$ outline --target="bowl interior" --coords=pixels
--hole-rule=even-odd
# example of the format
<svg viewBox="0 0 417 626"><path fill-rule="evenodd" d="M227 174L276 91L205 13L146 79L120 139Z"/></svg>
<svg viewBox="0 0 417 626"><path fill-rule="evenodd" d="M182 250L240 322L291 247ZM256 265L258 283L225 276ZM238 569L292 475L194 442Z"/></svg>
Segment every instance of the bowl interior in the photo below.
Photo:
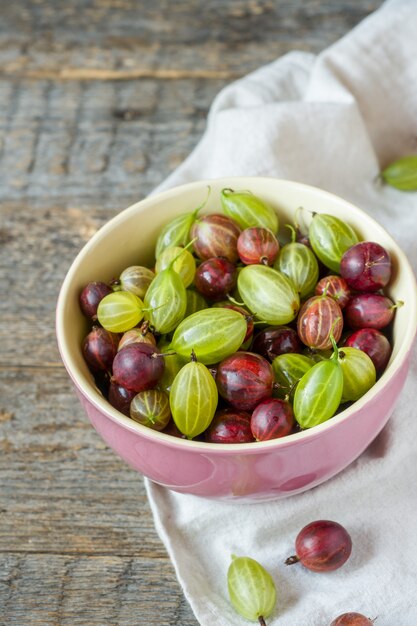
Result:
<svg viewBox="0 0 417 626"><path fill-rule="evenodd" d="M221 212L220 192L223 188L248 189L272 205L278 213L280 225L280 237L289 237L285 223L293 224L296 209L301 206L307 224L312 212L330 213L348 222L363 240L377 241L391 253L393 265L393 274L387 294L395 301L402 300L405 304L396 311L393 333L393 351L389 366L380 380L366 395L375 393L385 380L401 363L405 354L409 351L415 332L417 315L415 278L406 258L399 247L384 229L370 217L351 204L338 197L318 189L298 183L268 178L250 178L246 177L211 180L188 184L148 198L123 211L100 229L80 252L70 269L62 286L57 308L57 332L59 347L65 364L76 385L96 404L112 418L122 422L130 428L152 437L167 436L149 430L121 415L105 401L96 387L81 353L81 343L88 330L88 324L80 311L78 299L82 288L90 281L108 281L116 277L129 265L145 265L152 267L154 260L154 246L161 228L174 217L193 210L205 200L208 184L212 190L201 214ZM350 409L320 426L327 427ZM305 436L317 429L289 436L292 437ZM179 445L193 445L198 443L178 440Z"/></svg>

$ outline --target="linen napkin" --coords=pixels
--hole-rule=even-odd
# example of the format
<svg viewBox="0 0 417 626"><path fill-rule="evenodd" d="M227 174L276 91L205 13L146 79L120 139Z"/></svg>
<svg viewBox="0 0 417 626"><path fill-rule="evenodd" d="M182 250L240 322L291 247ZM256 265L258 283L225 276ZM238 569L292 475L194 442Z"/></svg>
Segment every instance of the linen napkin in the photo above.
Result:
<svg viewBox="0 0 417 626"><path fill-rule="evenodd" d="M406 386L389 424L357 461L331 480L300 495L266 503L249 504L223 503L175 493L146 480L147 491L157 530L173 562L180 583L199 623L205 626L243 626L249 623L234 612L227 597L226 575L232 553L250 556L263 564L274 577L278 594L277 609L267 621L270 626L327 626L338 614L355 610L377 620L376 626L417 626L417 573L417 472L416 451L417 431L417 361L415 353ZM206 133L192 154L164 183L160 189L195 180L233 175L262 175L295 180L321 187L350 200L378 220L402 246L416 271L417 267L417 192L401 192L375 182L380 169L401 156L417 152L417 1L392 0L319 56L295 51L226 87L215 100L210 111ZM317 575L299 566L286 567L283 560L294 552L294 537L305 524L318 518L335 520L347 527L353 539L352 558L338 571Z"/></svg>

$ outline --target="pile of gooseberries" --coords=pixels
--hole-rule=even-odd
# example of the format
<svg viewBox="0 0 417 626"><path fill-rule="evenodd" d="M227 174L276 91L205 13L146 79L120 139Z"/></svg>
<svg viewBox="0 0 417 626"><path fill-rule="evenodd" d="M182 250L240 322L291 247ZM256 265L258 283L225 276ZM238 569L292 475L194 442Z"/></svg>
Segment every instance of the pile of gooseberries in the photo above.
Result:
<svg viewBox="0 0 417 626"><path fill-rule="evenodd" d="M155 249L155 263L151 268L139 265L127 267L119 276L87 284L80 295L80 307L92 326L82 345L84 358L98 385L112 406L147 427L187 439L197 438L213 443L244 443L277 438L321 424L366 393L385 369L391 354L390 327L399 302L394 303L384 291L391 279L390 253L377 242L363 241L347 222L329 214L304 212L310 216L308 232L289 224L287 241L278 239L279 216L269 204L248 191L221 190L218 213L202 215L203 205L170 221L160 232Z"/></svg>

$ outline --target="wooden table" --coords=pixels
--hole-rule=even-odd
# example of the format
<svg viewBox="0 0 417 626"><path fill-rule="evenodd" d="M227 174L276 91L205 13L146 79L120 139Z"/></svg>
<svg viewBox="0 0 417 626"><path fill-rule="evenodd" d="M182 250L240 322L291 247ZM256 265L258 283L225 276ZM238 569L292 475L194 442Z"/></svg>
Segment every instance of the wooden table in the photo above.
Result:
<svg viewBox="0 0 417 626"><path fill-rule="evenodd" d="M96 230L117 212L146 195L184 159L202 135L208 109L216 93L230 81L295 48L319 53L381 4L381 0L228 0L197 1L74 0L63 3L53 0L1 2L0 41L0 228L1 272L0 451L0 623L9 626L196 625L196 621L182 593L164 549L155 532L141 477L115 456L91 428L73 392L55 346L54 309L60 284L75 255Z"/></svg>

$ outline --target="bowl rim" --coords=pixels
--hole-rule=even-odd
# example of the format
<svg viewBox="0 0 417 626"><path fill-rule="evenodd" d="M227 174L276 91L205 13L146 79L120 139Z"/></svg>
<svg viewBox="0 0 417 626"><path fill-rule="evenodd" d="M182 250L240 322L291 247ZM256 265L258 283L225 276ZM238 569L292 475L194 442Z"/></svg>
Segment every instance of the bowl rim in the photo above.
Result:
<svg viewBox="0 0 417 626"><path fill-rule="evenodd" d="M101 413L124 428L151 441L193 453L221 454L226 453L243 454L254 454L274 448L284 448L320 437L324 431L333 429L353 416L382 392L386 382L394 377L406 360L411 350L417 331L417 285L410 263L400 247L392 237L375 219L355 205L337 195L315 186L290 180L263 176L232 176L199 180L173 187L168 190L151 194L121 211L102 226L79 251L66 274L60 290L56 308L56 332L58 347L62 360L69 375L79 392ZM406 334L397 354L389 366L389 371L384 372L372 388L350 406L323 423L308 429L276 439L236 444L217 444L176 437L150 428L138 423L111 406L94 385L81 374L71 355L71 351L67 344L64 320L64 312L68 293L79 266L99 239L105 238L118 223L127 220L139 210L172 198L194 189L208 187L214 182L225 187L248 185L252 179L258 182L276 182L320 195L345 206L347 210L363 215L389 238L399 264L412 278L407 295L411 305Z"/></svg>

